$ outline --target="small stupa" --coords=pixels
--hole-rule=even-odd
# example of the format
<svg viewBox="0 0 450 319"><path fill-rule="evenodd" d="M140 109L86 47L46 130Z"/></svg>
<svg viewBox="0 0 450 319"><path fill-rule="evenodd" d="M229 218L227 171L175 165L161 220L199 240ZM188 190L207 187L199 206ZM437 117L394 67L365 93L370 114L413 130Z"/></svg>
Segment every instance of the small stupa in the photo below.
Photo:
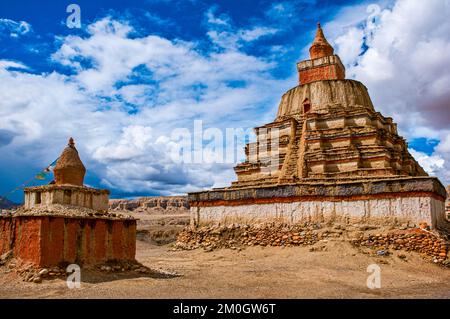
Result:
<svg viewBox="0 0 450 319"><path fill-rule="evenodd" d="M98 215L107 212L110 191L103 189L96 189L84 186L84 178L86 173L86 169L80 158L73 139L74 138L70 138L67 146L62 152L56 163L54 170L54 182L48 185L35 187L25 188L25 209L46 210L59 214L63 213L82 216L88 214ZM65 207L59 206L60 205L65 205Z"/></svg>
<svg viewBox="0 0 450 319"><path fill-rule="evenodd" d="M109 190L104 189L97 189L84 186L84 180L86 169L80 158L73 139L71 138L57 161L54 171L55 180L48 185L24 188L25 197L24 206L10 216L0 216L0 253L12 251L15 257L39 267L59 266L65 264L92 265L104 263L110 261L134 261L136 246L136 219L130 217L108 213Z"/></svg>
<svg viewBox="0 0 450 319"><path fill-rule="evenodd" d="M409 152L405 139L398 135L397 127L392 118L384 116L374 108L367 89L361 82L345 78L345 68L327 40L319 23L315 38L310 48L310 58L297 63L299 84L283 94L274 122L255 128L256 141L245 145L246 160L235 167L237 180L229 187L189 194L192 224L239 222L244 220L259 222L275 220L291 223L306 221L323 221L340 220L348 222L392 222L411 221L415 223L425 222L435 228L444 227L444 205L446 194L445 189L439 180L428 175Z"/></svg>

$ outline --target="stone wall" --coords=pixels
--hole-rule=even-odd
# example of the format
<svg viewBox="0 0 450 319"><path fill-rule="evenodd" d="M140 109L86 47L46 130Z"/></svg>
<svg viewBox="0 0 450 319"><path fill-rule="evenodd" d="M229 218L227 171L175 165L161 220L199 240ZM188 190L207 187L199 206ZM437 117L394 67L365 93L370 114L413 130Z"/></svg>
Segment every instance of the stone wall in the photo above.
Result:
<svg viewBox="0 0 450 319"><path fill-rule="evenodd" d="M191 223L198 224L213 222L218 223L232 223L236 221L266 221L275 219L290 223L315 220L321 221L335 219L351 222L357 220L380 222L412 221L416 223L426 222L434 228L440 228L450 230L450 224L445 220L444 203L446 194L445 189L437 178L426 177L402 178L344 182L301 183L268 187L233 189L218 189L206 192L190 193L189 197L191 206Z"/></svg>
<svg viewBox="0 0 450 319"><path fill-rule="evenodd" d="M374 107L366 87L360 82L352 80L329 80L314 82L296 87L291 89L284 94L279 105L276 121L288 118L298 114L303 115L303 104L305 100L309 100L311 107L311 112L324 112L337 107L345 110L358 109L368 109L373 111Z"/></svg>
<svg viewBox="0 0 450 319"><path fill-rule="evenodd" d="M331 55L333 56L328 56L310 60L302 61L297 64L298 71L299 75L299 84L305 84L317 81L326 80L341 80L345 79L345 69L341 62L339 57L335 55Z"/></svg>
<svg viewBox="0 0 450 319"><path fill-rule="evenodd" d="M335 241L341 242L346 241L354 246L369 249L364 252L370 255L387 256L396 251L414 251L420 253L422 257L435 263L450 267L449 253L450 243L438 233L427 230L427 226L422 229L408 223L399 227L390 227L361 224L346 225L342 223L336 223L330 224L317 222L293 224L277 223L269 223L251 224L213 225L195 228L187 228L179 233L175 247L179 249L190 249L202 248L206 251L211 251L218 248L243 249L249 246L273 246L277 247L311 246L308 251L323 251L327 249L327 243ZM401 253L400 258L407 262L406 256Z"/></svg>
<svg viewBox="0 0 450 319"><path fill-rule="evenodd" d="M277 221L292 224L303 222L345 222L349 223L362 222L381 224L413 222L417 225L423 221L434 228L438 225L442 225L443 220L442 215L444 205L443 201L431 197L423 196L418 197L354 200L330 201L323 200L317 201L307 201L282 203L252 204L233 206L227 206L191 207L192 223L197 224L221 223L230 224L239 222L252 223Z"/></svg>
<svg viewBox="0 0 450 319"><path fill-rule="evenodd" d="M136 220L127 220L103 218L73 218L42 216L0 216L0 255L11 250L15 257L39 267L48 267L66 263L74 263L81 265L99 264L107 261L120 260L135 261L136 239Z"/></svg>
<svg viewBox="0 0 450 319"><path fill-rule="evenodd" d="M47 185L43 186L28 188L24 189L25 194L24 209L31 209L38 206L49 206L53 204L70 205L88 208L99 211L106 211L108 208L109 190L100 190L86 187L66 186Z"/></svg>
<svg viewBox="0 0 450 319"><path fill-rule="evenodd" d="M446 217L449 222L450 222L450 185L446 187L447 192L446 207Z"/></svg>
<svg viewBox="0 0 450 319"><path fill-rule="evenodd" d="M315 68L310 69L299 72L299 79L300 83L305 84L323 80L341 80L345 78L345 73L343 69L339 65L335 64L331 64L326 66Z"/></svg>

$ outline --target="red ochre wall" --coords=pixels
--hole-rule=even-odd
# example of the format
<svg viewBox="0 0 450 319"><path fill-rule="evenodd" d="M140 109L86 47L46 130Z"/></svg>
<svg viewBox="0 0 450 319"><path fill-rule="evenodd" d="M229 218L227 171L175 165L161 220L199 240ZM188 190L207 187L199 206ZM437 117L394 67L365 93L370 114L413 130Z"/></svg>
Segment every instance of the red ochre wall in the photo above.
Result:
<svg viewBox="0 0 450 319"><path fill-rule="evenodd" d="M345 78L345 71L340 67L336 64L332 64L330 65L317 67L315 68L311 68L299 71L299 80L300 84L305 84L317 81L324 80L336 80Z"/></svg>
<svg viewBox="0 0 450 319"><path fill-rule="evenodd" d="M55 266L64 263L73 263L81 265L97 264L115 260L126 260L131 261L135 260L136 240L136 220L118 220L56 217L44 216L18 216L16 217L0 217L0 255L12 249L15 257L42 267Z"/></svg>

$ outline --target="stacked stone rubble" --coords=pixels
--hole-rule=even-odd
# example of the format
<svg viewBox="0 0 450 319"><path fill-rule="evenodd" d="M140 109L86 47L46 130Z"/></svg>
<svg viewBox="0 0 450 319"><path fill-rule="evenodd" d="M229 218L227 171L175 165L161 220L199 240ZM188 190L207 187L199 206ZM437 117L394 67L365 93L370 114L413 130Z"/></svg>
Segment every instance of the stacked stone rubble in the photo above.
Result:
<svg viewBox="0 0 450 319"><path fill-rule="evenodd" d="M195 228L187 228L178 235L176 247L180 249L191 249L202 248L209 250L220 248L240 249L250 246L281 246L285 247L306 246L311 246L316 244L335 240L340 241L346 241L357 247L371 248L376 252L387 254L391 251L403 251L419 253L437 263L450 265L448 253L450 246L450 242L438 233L434 233L420 228L406 226L391 228L391 230L382 230L378 233L373 233L377 227L366 225L348 227L343 224L335 224L331 227L315 223L293 224L268 223L264 224L231 224L227 226L214 225ZM315 250L314 246L311 251Z"/></svg>
<svg viewBox="0 0 450 319"><path fill-rule="evenodd" d="M448 259L449 242L442 238L437 237L435 234L429 232L416 230L412 232L401 232L389 234L379 234L363 236L351 242L356 246L372 247L378 249L385 250L389 249L396 250L414 251L432 257L434 262L438 263L442 263Z"/></svg>

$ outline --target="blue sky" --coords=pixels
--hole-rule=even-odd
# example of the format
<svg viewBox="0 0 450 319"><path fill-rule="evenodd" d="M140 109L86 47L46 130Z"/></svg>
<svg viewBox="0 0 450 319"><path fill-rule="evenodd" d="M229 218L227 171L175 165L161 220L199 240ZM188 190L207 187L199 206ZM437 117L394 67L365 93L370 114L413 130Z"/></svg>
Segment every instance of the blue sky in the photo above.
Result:
<svg viewBox="0 0 450 319"><path fill-rule="evenodd" d="M296 62L305 58L319 20L347 69L347 77L362 81L368 88L376 108L386 116L392 116L399 126L399 131L409 142L411 151L429 173L440 177L444 183L450 183L450 115L448 108L450 93L450 62L443 52L450 48L449 4L438 0L427 2L411 0L349 1L188 1L151 0L145 1L26 1L1 1L0 6L0 147L0 196L31 178L59 155L69 136L73 136L88 171L86 182L90 186L112 189L112 197L180 194L194 190L228 185L235 178L232 168L235 164L183 164L171 162L167 155L176 142L170 137L175 128L192 129L194 120L202 120L204 128L254 127L272 121L282 94L297 84ZM68 28L66 8L72 2L81 7L81 28ZM9 196L16 201L21 200L23 194L19 191ZM35 180L31 184L38 185L44 182Z"/></svg>
<svg viewBox="0 0 450 319"><path fill-rule="evenodd" d="M298 58L301 49L309 43L317 22L330 20L342 7L362 2L355 0L320 1L310 0L290 1L277 3L272 1L199 1L195 0L177 1L162 0L102 1L27 1L5 1L0 3L2 18L26 22L32 27L32 31L18 38L7 37L4 31L2 45L2 58L15 60L19 60L37 72L46 72L54 70L61 72L68 72L57 65L49 63L48 56L59 48L58 38L70 35L86 35L86 26L107 16L120 21L126 21L135 28L133 36L158 35L171 40L177 39L199 42L199 49L207 52L211 43L205 35L209 28L207 20L208 12L232 22L234 28L246 28L253 25L263 26L283 30L268 38L263 38L257 43L250 43L241 49L249 54L259 56L267 55L272 45L288 46L290 50L289 54L283 58L291 62ZM73 2L80 6L83 29L69 29L66 25L66 7ZM291 63L289 67L280 65L276 72L285 77L291 73L295 66ZM301 19L296 15L302 15Z"/></svg>

